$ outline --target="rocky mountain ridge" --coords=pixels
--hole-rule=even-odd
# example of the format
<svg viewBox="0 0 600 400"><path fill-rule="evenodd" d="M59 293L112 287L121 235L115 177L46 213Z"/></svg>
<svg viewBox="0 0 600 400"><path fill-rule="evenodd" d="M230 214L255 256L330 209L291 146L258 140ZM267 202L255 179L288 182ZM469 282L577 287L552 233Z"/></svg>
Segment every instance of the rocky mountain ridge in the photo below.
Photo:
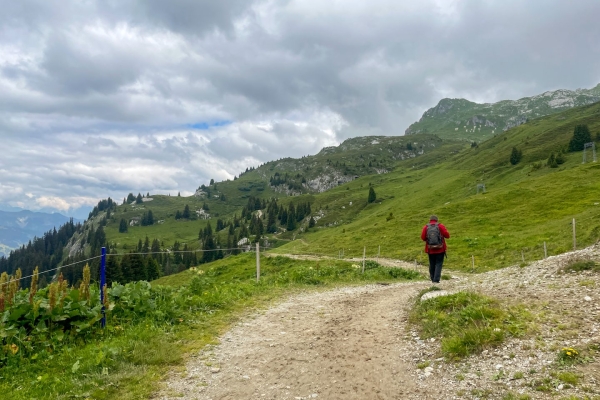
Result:
<svg viewBox="0 0 600 400"><path fill-rule="evenodd" d="M591 89L583 89L571 90L561 89L553 91L548 91L532 97L526 97L516 100L505 100L494 103L487 103L481 104L462 99L443 98L435 107L431 108L424 113L420 120L410 125L405 131L405 135L411 135L425 133L434 134L444 138L448 138L477 141L482 141L497 134L536 118L557 113L564 110L594 103L600 101L600 84Z"/></svg>

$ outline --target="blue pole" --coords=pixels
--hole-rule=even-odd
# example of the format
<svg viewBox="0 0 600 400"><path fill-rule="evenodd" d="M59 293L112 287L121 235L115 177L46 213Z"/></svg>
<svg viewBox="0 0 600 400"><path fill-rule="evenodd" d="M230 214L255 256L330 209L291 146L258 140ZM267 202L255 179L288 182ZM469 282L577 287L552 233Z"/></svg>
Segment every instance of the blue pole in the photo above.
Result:
<svg viewBox="0 0 600 400"><path fill-rule="evenodd" d="M104 303L104 288L106 284L106 248L102 246L101 253L101 258L100 281L100 299L102 306L102 315L101 326L104 328L106 324L106 319Z"/></svg>

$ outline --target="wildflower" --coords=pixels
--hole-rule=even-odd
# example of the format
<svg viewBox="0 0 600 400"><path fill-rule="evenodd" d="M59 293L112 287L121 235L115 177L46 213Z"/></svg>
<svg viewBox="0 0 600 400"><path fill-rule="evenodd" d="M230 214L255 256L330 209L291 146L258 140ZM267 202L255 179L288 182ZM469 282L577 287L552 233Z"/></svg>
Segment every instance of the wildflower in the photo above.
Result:
<svg viewBox="0 0 600 400"><path fill-rule="evenodd" d="M14 355L19 351L19 347L15 344L13 342L9 348L13 355Z"/></svg>
<svg viewBox="0 0 600 400"><path fill-rule="evenodd" d="M51 310L55 308L57 302L58 294L58 283L54 282L49 285L48 297L49 309Z"/></svg>
<svg viewBox="0 0 600 400"><path fill-rule="evenodd" d="M32 306L33 302L33 299L37 291L37 287L39 276L39 269L36 265L33 275L31 283L29 298L29 302Z"/></svg>
<svg viewBox="0 0 600 400"><path fill-rule="evenodd" d="M79 291L80 299L80 300L84 300L89 301L90 299L90 289L89 287L91 275L90 277L90 268L88 264L86 264L83 270L83 279L80 285Z"/></svg>

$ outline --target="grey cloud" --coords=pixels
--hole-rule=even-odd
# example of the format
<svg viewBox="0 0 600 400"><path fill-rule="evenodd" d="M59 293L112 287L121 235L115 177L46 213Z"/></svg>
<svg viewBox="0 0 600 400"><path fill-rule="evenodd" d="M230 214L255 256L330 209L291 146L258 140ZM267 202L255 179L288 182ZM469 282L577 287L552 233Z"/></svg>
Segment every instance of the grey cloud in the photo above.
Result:
<svg viewBox="0 0 600 400"><path fill-rule="evenodd" d="M317 152L322 147L355 135L397 135L443 97L465 97L478 101L493 101L536 94L551 89L595 86L600 80L600 26L595 19L600 15L600 3L593 0L567 1L428 0L420 2L390 0L326 2L320 0L286 1L118 1L0 0L0 136L11 151L0 162L0 182L7 188L0 201L14 201L24 192L65 198L114 197L121 191L174 190L191 191L212 177L227 179L254 163ZM230 121L230 125L201 131L185 128L191 124Z"/></svg>

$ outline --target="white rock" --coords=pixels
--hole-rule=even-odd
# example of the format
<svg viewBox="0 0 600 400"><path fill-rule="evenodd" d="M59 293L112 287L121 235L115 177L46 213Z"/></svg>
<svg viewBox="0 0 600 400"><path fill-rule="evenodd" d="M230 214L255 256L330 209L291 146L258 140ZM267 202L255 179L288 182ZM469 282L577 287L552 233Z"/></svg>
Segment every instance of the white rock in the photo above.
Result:
<svg viewBox="0 0 600 400"><path fill-rule="evenodd" d="M211 373L218 373L220 372L220 368L216 367L210 369Z"/></svg>
<svg viewBox="0 0 600 400"><path fill-rule="evenodd" d="M565 385L562 384L558 385L557 389L560 390L561 390L565 387L563 386Z"/></svg>
<svg viewBox="0 0 600 400"><path fill-rule="evenodd" d="M424 369L425 373L429 372L429 373L433 372L434 368L433 370L433 367L429 366Z"/></svg>
<svg viewBox="0 0 600 400"><path fill-rule="evenodd" d="M495 366L496 370L499 370L503 368L503 365L502 364L498 364Z"/></svg>
<svg viewBox="0 0 600 400"><path fill-rule="evenodd" d="M586 296L585 295L584 300L589 302L590 301L593 299L589 296Z"/></svg>

